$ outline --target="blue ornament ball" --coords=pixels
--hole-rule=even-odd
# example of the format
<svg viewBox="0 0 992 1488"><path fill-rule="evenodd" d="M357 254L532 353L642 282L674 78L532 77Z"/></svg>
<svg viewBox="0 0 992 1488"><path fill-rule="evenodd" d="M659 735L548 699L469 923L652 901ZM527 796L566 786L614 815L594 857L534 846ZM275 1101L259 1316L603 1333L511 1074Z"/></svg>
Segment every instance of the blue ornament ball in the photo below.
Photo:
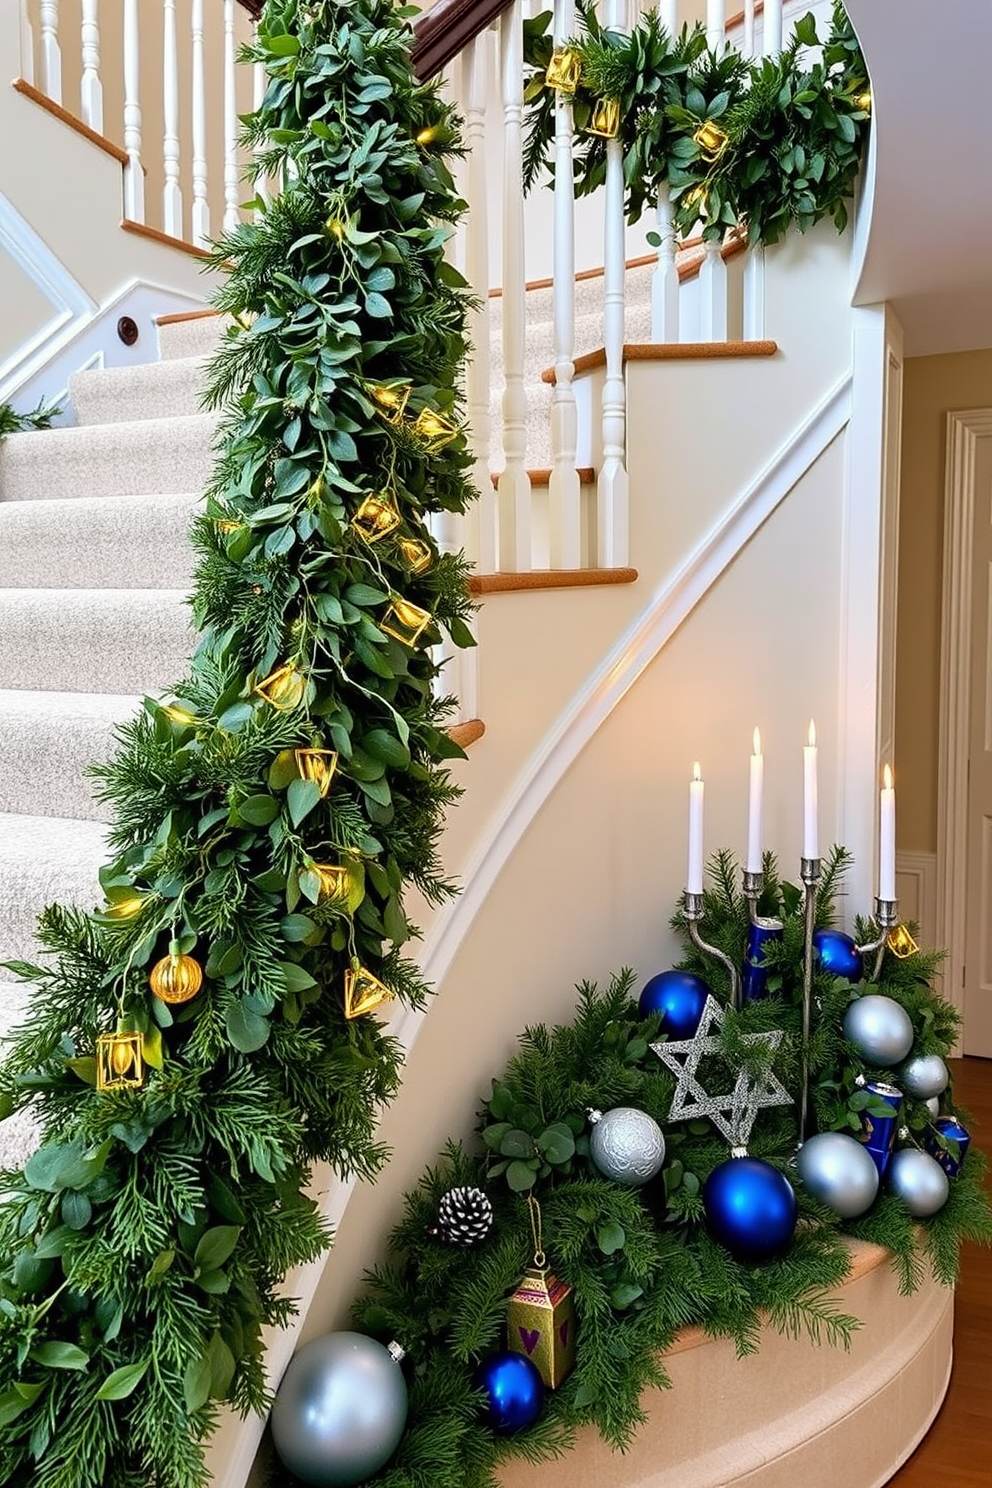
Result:
<svg viewBox="0 0 992 1488"><path fill-rule="evenodd" d="M703 1202L710 1235L738 1260L747 1263L759 1263L772 1259L787 1247L793 1235L797 1220L797 1200L791 1185L780 1171L760 1159L745 1157L730 1159L713 1170L703 1185Z"/></svg>
<svg viewBox="0 0 992 1488"><path fill-rule="evenodd" d="M821 929L814 932L813 940L814 956L821 969L836 977L845 979L853 983L861 982L863 974L863 960L854 940L843 932L831 929Z"/></svg>
<svg viewBox="0 0 992 1488"><path fill-rule="evenodd" d="M699 1027L710 990L704 980L690 972L671 968L654 976L644 986L639 999L639 1014L642 1019L659 1012L663 1014L661 1032L674 1042L694 1037Z"/></svg>
<svg viewBox="0 0 992 1488"><path fill-rule="evenodd" d="M487 1418L493 1429L502 1434L513 1434L533 1424L541 1413L544 1397L544 1384L538 1369L531 1360L522 1354L506 1351L491 1356L482 1362L476 1373L475 1381L477 1386L485 1391L487 1398Z"/></svg>

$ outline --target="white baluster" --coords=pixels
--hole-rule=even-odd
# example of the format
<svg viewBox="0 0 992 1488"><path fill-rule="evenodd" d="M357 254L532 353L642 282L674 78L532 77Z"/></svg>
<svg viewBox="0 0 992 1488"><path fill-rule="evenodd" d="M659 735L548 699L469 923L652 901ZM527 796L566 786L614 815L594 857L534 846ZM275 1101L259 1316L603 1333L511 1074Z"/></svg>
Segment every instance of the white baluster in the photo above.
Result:
<svg viewBox="0 0 992 1488"><path fill-rule="evenodd" d="M749 58L753 58L755 54L755 41L754 37L755 25L755 0L745 0L743 14L743 54Z"/></svg>
<svg viewBox="0 0 992 1488"><path fill-rule="evenodd" d="M61 53L58 35L59 25L59 7L58 0L40 0L40 28L42 87L47 97L58 103L62 102Z"/></svg>
<svg viewBox="0 0 992 1488"><path fill-rule="evenodd" d="M606 171L604 201L604 342L606 366L602 410L603 463L600 471L597 490L598 543L597 564L601 567L625 566L628 554L628 482L625 464L625 390L623 364L624 331L625 241L623 150L618 138L606 141ZM604 23L612 31L624 30L626 21L626 0L607 0Z"/></svg>
<svg viewBox="0 0 992 1488"><path fill-rule="evenodd" d="M678 30L678 0L658 0L658 13L662 24L670 37L676 37Z"/></svg>
<svg viewBox="0 0 992 1488"><path fill-rule="evenodd" d="M725 0L707 0L706 25L706 33L707 45L711 51L718 53L723 51L725 36L726 5Z"/></svg>
<svg viewBox="0 0 992 1488"><path fill-rule="evenodd" d="M28 83L33 85L35 78L34 45L34 36L29 7L29 0L21 0L20 13L20 75Z"/></svg>
<svg viewBox="0 0 992 1488"><path fill-rule="evenodd" d="M496 494L492 483L490 465L491 417L490 413L489 248L485 135L487 88L487 67L490 33L485 29L463 50L461 62L465 144L468 151L465 176L469 212L466 219L466 276L480 306L469 313L468 329L473 351L466 373L466 402L475 459L473 475L479 498L467 514L470 536L466 542L471 556L483 573L496 569Z"/></svg>
<svg viewBox="0 0 992 1488"><path fill-rule="evenodd" d="M763 52L765 56L776 56L782 51L783 23L783 0L766 0L763 13Z"/></svg>
<svg viewBox="0 0 992 1488"><path fill-rule="evenodd" d="M526 429L527 403L524 384L525 320L525 269L524 202L522 186L523 45L522 31L523 17L522 0L515 0L500 20L500 60L504 117L504 163L502 245L503 274L502 321L505 385L502 402L505 465L498 482L499 530L499 567L505 571L528 571L532 566L532 494L530 477L526 467Z"/></svg>
<svg viewBox="0 0 992 1488"><path fill-rule="evenodd" d="M99 0L82 0L81 19L81 53L82 67L81 90L81 110L83 121L98 133L103 133L103 91L100 72Z"/></svg>
<svg viewBox="0 0 992 1488"><path fill-rule="evenodd" d="M266 93L268 80L264 64L256 61L252 66L253 86L253 109L256 113L261 107ZM255 179L254 190L256 197L265 202L271 201L271 184L268 176L260 175ZM265 147L264 142L255 145L254 154L257 159L264 153ZM255 216L261 216L260 210Z"/></svg>
<svg viewBox="0 0 992 1488"><path fill-rule="evenodd" d="M700 334L703 341L726 341L728 337L728 277L726 264L722 256L720 241L707 241L704 246L704 257L699 276L700 310Z"/></svg>
<svg viewBox="0 0 992 1488"><path fill-rule="evenodd" d="M747 251L744 269L743 292L743 336L745 340L759 340L765 337L765 255L763 246L759 244Z"/></svg>
<svg viewBox="0 0 992 1488"><path fill-rule="evenodd" d="M572 106L568 96L558 91L555 104L554 265L553 309L555 381L551 412L552 466L549 490L550 566L555 569L574 569L580 567L580 482L576 464L577 432L577 410L573 383L574 369L575 273L572 149L573 133ZM575 30L573 0L555 0L553 38L555 47L563 45Z"/></svg>
<svg viewBox="0 0 992 1488"><path fill-rule="evenodd" d="M191 17L192 61L192 232L194 245L204 246L210 241L210 216L209 212L206 149L206 104L204 58L203 0L192 0Z"/></svg>
<svg viewBox="0 0 992 1488"><path fill-rule="evenodd" d="M676 238L673 209L667 181L660 185L657 209L657 233L661 240L658 252L658 265L652 276L652 340L656 342L677 342L679 338L679 304L680 284L675 260L676 250Z"/></svg>
<svg viewBox="0 0 992 1488"><path fill-rule="evenodd" d="M145 217L144 206L144 176L141 162L142 118L139 98L140 54L138 20L138 0L125 0L123 24L124 74L124 147L129 159L124 173L125 216L132 221L143 222Z"/></svg>
<svg viewBox="0 0 992 1488"><path fill-rule="evenodd" d="M224 80L223 103L224 129L224 196L225 206L223 226L225 232L232 232L239 224L239 178L237 154L238 129L235 62L236 58L235 23L235 0L224 0Z"/></svg>
<svg viewBox="0 0 992 1488"><path fill-rule="evenodd" d="M179 91L177 23L176 0L163 0L163 153L164 161L163 224L165 232L174 237L182 238L184 229L182 191L180 180Z"/></svg>

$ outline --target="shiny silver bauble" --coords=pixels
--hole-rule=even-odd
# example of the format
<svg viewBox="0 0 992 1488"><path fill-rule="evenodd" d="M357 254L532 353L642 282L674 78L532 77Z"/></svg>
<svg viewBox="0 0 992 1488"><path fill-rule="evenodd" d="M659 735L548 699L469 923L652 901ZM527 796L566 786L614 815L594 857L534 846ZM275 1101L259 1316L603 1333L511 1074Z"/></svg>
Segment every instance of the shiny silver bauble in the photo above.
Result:
<svg viewBox="0 0 992 1488"><path fill-rule="evenodd" d="M925 1101L926 1108L931 1118L935 1120L940 1115L941 1105L939 1097L934 1096Z"/></svg>
<svg viewBox="0 0 992 1488"><path fill-rule="evenodd" d="M796 1158L797 1171L809 1193L827 1206L843 1220L863 1214L873 1203L879 1188L879 1173L875 1163L865 1147L852 1137L840 1132L823 1132L805 1141Z"/></svg>
<svg viewBox="0 0 992 1488"><path fill-rule="evenodd" d="M897 1150L892 1156L887 1175L887 1187L905 1203L914 1218L926 1218L938 1212L946 1202L949 1194L949 1183L947 1175L933 1157L912 1147Z"/></svg>
<svg viewBox="0 0 992 1488"><path fill-rule="evenodd" d="M663 1133L652 1117L637 1108L619 1107L602 1114L595 1112L590 1113L592 1128L590 1139L590 1154L593 1164L603 1176L628 1186L642 1186L656 1176L663 1166L666 1148Z"/></svg>
<svg viewBox="0 0 992 1488"><path fill-rule="evenodd" d="M911 1019L901 1004L886 996L878 994L866 994L851 1003L844 1017L843 1034L857 1049L867 1063L877 1067L892 1067L906 1058L912 1047L914 1032Z"/></svg>
<svg viewBox="0 0 992 1488"><path fill-rule="evenodd" d="M949 1072L943 1059L937 1054L917 1056L907 1062L899 1072L899 1081L905 1093L921 1100L927 1100L941 1095L949 1084Z"/></svg>
<svg viewBox="0 0 992 1488"><path fill-rule="evenodd" d="M376 1340L358 1333L344 1331L328 1334L303 1347L292 1358L278 1391L270 1419L274 1443L282 1462L302 1481L317 1488L349 1488L375 1474L391 1457L403 1434L408 1406L406 1382L396 1356Z"/></svg>

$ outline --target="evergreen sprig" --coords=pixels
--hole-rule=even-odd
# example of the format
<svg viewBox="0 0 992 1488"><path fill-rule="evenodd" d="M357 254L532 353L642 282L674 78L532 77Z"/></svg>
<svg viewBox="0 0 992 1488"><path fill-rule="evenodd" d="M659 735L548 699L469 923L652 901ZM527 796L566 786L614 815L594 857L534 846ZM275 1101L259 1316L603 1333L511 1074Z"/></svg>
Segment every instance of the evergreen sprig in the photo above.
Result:
<svg viewBox="0 0 992 1488"><path fill-rule="evenodd" d="M468 290L443 254L462 207L447 161L460 150L457 119L435 85L419 85L411 74L409 16L387 0L270 0L242 60L265 69L266 95L243 129L264 174L286 185L216 246L213 261L226 275L214 303L232 319L208 372L207 405L220 411L219 455L193 539L199 556L192 607L201 635L187 676L120 729L116 757L94 774L113 821L98 913L49 908L38 929L45 959L13 968L32 988L28 1015L0 1075L2 1111L32 1106L42 1143L22 1171L0 1173L0 1480L14 1488L200 1488L208 1481L201 1447L225 1399L243 1411L267 1408L261 1329L288 1321L294 1306L280 1289L287 1270L318 1257L331 1237L307 1189L314 1161L369 1179L385 1159L376 1124L398 1081L402 1053L374 1016L345 1017L344 974L360 965L411 1007L429 994L406 948L417 933L403 906L410 884L435 904L454 892L436 851L443 813L457 796L445 763L461 753L443 731L448 709L431 643L472 644L465 559L437 550L430 514L464 510L473 495L460 407ZM96 1039L116 1028L139 1039L146 1071L140 1087L97 1089ZM149 972L167 954L198 957L204 985L193 1001L171 1007L150 993ZM399 525L379 541L356 515L371 495L395 512ZM394 616L409 603L428 617L420 637L399 640ZM45 426L51 412L1 410L0 430ZM337 767L326 794L298 751L316 751Z"/></svg>

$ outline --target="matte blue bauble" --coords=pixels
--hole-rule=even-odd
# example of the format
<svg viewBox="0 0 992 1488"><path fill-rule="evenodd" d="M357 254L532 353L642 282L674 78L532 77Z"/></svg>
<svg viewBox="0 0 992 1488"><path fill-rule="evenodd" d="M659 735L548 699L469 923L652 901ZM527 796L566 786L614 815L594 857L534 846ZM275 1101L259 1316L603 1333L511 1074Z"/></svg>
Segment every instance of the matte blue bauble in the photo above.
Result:
<svg viewBox="0 0 992 1488"><path fill-rule="evenodd" d="M487 1418L493 1429L502 1434L512 1434L533 1424L541 1413L544 1397L544 1385L539 1371L530 1359L521 1354L507 1351L492 1356L483 1361L476 1373L475 1382L487 1395Z"/></svg>
<svg viewBox="0 0 992 1488"><path fill-rule="evenodd" d="M698 1029L710 989L702 979L691 972L671 968L654 976L645 984L639 999L639 1014L642 1019L659 1012L663 1014L661 1032L674 1042L694 1037Z"/></svg>
<svg viewBox="0 0 992 1488"><path fill-rule="evenodd" d="M831 929L821 929L814 932L813 940L814 956L821 969L839 978L843 978L853 983L861 981L863 974L863 960L854 940L843 932Z"/></svg>
<svg viewBox="0 0 992 1488"><path fill-rule="evenodd" d="M797 1200L791 1185L779 1170L758 1158L730 1158L711 1172L703 1186L703 1200L709 1234L738 1260L747 1263L763 1263L782 1252L791 1241L797 1221Z"/></svg>

